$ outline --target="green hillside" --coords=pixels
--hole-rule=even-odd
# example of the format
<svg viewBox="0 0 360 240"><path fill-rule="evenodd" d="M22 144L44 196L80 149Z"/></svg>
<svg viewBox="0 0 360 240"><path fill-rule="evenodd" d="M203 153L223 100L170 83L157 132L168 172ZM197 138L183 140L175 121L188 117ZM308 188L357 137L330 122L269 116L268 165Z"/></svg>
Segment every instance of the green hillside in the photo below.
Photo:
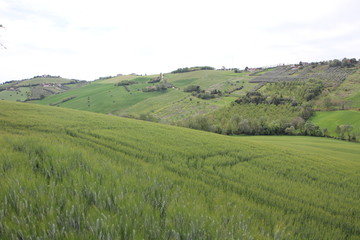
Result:
<svg viewBox="0 0 360 240"><path fill-rule="evenodd" d="M360 63L355 59L347 59L285 65L269 68L249 68L243 71L236 69L215 70L210 67L202 67L180 68L170 73L149 76L125 75L104 77L86 84L57 77L39 76L29 80L4 84L0 88L0 99L19 101L27 101L32 99L34 103L75 109L158 122L225 134L270 135L292 135L333 136L334 127L310 122L312 114L317 111L356 110L360 107ZM351 137L346 138L341 134L341 138L357 142L360 138L360 133L353 131ZM342 133L348 132L348 128L343 128ZM336 122L342 119L332 119Z"/></svg>
<svg viewBox="0 0 360 240"><path fill-rule="evenodd" d="M321 108L324 110L331 110L352 109L360 109L360 74L359 63L356 69L355 67L354 73L350 75L339 85L335 88L330 91L326 91L320 99L316 102L316 106Z"/></svg>
<svg viewBox="0 0 360 240"><path fill-rule="evenodd" d="M360 93L359 82L360 67L359 63L346 67L342 67L342 62L346 63L346 58L342 61L334 61L341 64L334 66L333 61L282 66L264 70L254 71L248 74L250 83L258 84L253 89L231 103L209 113L205 113L201 116L196 116L177 122L178 125L218 133L239 135L243 134L252 135L300 135L323 136L335 136L333 133L337 125L333 124L337 122L346 124L340 115L332 115L331 121L333 126L317 122L316 118L311 118L314 112L319 111L347 109L356 109L360 103L358 97ZM343 140L357 141L360 139L360 133L357 126L360 118L354 115L351 120L355 126L341 126L337 131Z"/></svg>
<svg viewBox="0 0 360 240"><path fill-rule="evenodd" d="M256 85L248 82L249 76L245 73L236 73L229 71L203 70L174 74L164 74L164 78L161 82L153 83L148 82L160 75L144 76L137 76L133 75L116 77L102 80L94 81L89 85L46 98L36 103L84 110L101 113L110 113L114 115L139 117L141 115L151 115L163 122L170 123L194 115L212 111L233 101L238 97L244 94ZM223 94L212 99L205 100L197 97L188 92L184 92L184 88L192 85L199 85L204 92L209 92L215 90L220 90ZM145 88L162 84L163 82L171 84L175 87L160 91L146 92L142 91ZM115 86L123 81L132 81L136 83L124 86Z"/></svg>
<svg viewBox="0 0 360 240"><path fill-rule="evenodd" d="M360 111L354 111L348 110L350 111L337 111L317 112L311 120L316 124L322 127L323 128L327 128L331 136L337 136L337 137L341 136L341 132L339 135L336 131L337 126L346 125L350 125L352 129L352 133L359 135L360 133Z"/></svg>
<svg viewBox="0 0 360 240"><path fill-rule="evenodd" d="M328 110L355 109L360 106L360 95L359 83L360 65L354 60L345 59L341 61L329 61L289 65L263 69L248 69L248 71L230 70L198 70L198 68L186 68L162 75L142 76L130 75L104 78L93 82L86 86L42 99L36 103L77 109L172 124L225 134L260 134L271 135L296 134L321 136L327 133L313 125L304 125L314 110ZM168 83L170 87L155 91L143 91L151 88L155 89ZM238 102L241 106L233 103Z"/></svg>
<svg viewBox="0 0 360 240"><path fill-rule="evenodd" d="M299 137L231 137L188 129L70 109L4 101L0 102L0 239L225 239L360 239L360 190L360 151L359 144L323 138Z"/></svg>

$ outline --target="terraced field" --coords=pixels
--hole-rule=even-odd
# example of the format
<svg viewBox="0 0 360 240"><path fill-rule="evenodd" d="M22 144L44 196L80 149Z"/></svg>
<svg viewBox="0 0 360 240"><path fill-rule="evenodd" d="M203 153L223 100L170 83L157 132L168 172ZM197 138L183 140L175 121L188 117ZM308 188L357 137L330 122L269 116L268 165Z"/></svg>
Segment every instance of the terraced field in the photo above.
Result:
<svg viewBox="0 0 360 240"><path fill-rule="evenodd" d="M319 66L315 66L314 68L310 66L303 67L295 66L284 66L282 67L277 67L271 71L268 71L253 79L249 82L258 83L285 82L292 81L300 81L312 79L317 79L326 82L330 85L334 85L334 84L338 85L346 79L350 74L355 71L351 69L337 67Z"/></svg>
<svg viewBox="0 0 360 240"><path fill-rule="evenodd" d="M358 217L360 213L360 151L359 144L323 138L299 137L232 137L153 123L69 109L4 101L0 101L0 239L234 239L360 239L360 224Z"/></svg>

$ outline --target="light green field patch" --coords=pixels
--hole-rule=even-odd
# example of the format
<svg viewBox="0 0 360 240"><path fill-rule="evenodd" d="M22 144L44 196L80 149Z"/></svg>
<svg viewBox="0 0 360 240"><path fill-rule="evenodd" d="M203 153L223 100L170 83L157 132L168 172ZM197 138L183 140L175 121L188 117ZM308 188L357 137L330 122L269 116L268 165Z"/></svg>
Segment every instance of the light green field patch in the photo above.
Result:
<svg viewBox="0 0 360 240"><path fill-rule="evenodd" d="M10 90L0 91L0 100L18 101L25 101L28 97L30 94L30 88L26 87L21 87L14 90Z"/></svg>
<svg viewBox="0 0 360 240"><path fill-rule="evenodd" d="M292 136L243 136L239 138L245 139L250 141L266 143L270 146L277 146L290 149L296 154L297 150L301 155L308 155L308 153L315 154L321 156L325 156L330 157L327 159L337 159L342 158L350 161L351 162L359 164L359 160L356 160L360 153L360 148L358 148L359 144L357 143L350 143L333 139L329 139L318 137Z"/></svg>
<svg viewBox="0 0 360 240"><path fill-rule="evenodd" d="M347 111L328 111L316 112L314 116L310 120L322 128L327 128L332 136L337 136L335 132L336 127L339 125L352 125L353 129L354 132L359 133L360 133L360 111L356 111L351 110Z"/></svg>

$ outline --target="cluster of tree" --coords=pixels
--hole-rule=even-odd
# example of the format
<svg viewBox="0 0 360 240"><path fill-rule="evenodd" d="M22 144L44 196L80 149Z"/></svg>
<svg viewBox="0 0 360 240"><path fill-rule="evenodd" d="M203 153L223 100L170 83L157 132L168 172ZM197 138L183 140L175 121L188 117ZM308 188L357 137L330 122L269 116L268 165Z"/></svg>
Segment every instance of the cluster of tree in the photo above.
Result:
<svg viewBox="0 0 360 240"><path fill-rule="evenodd" d="M32 78L62 78L59 76L54 76L47 74L45 75L41 75L35 76Z"/></svg>
<svg viewBox="0 0 360 240"><path fill-rule="evenodd" d="M313 62L307 63L309 62L304 62L300 61L298 65L297 63L296 66L300 66L301 67L309 65L313 67L315 67L318 65L328 65L331 67L354 67L358 62L359 61L355 59L357 58L345 58L341 60L337 59L326 61Z"/></svg>
<svg viewBox="0 0 360 240"><path fill-rule="evenodd" d="M309 81L308 84L305 85L303 91L303 96L304 100L309 101L313 99L321 94L324 88L322 81L312 79L312 80Z"/></svg>
<svg viewBox="0 0 360 240"><path fill-rule="evenodd" d="M150 83L156 83L161 81L161 77L157 77L153 78L149 81L147 82Z"/></svg>
<svg viewBox="0 0 360 240"><path fill-rule="evenodd" d="M174 85L170 83L163 83L156 85L152 86L148 86L142 89L143 92L148 92L163 91L168 89L169 88L174 88Z"/></svg>
<svg viewBox="0 0 360 240"><path fill-rule="evenodd" d="M6 81L2 83L0 83L0 85L5 84L9 84L17 82L16 80L12 80L10 81Z"/></svg>
<svg viewBox="0 0 360 240"><path fill-rule="evenodd" d="M273 104L275 105L292 103L292 106L296 106L299 104L297 102L289 98L285 98L282 96L265 96L259 92L248 92L246 95L241 97L234 101L239 104L247 104L251 103L258 104Z"/></svg>
<svg viewBox="0 0 360 240"><path fill-rule="evenodd" d="M295 105L300 104L304 102L307 102L314 99L321 94L324 88L324 83L320 80L311 79L307 81L300 80L302 81L290 81L286 82L286 81L267 83L265 88L260 90L263 96L267 96L264 101L259 103L277 103L275 104L287 103L289 102ZM259 98L259 96L252 96L252 98ZM248 99L244 99L245 102L250 100ZM240 98L237 102L241 102ZM258 93L254 93L255 95Z"/></svg>
<svg viewBox="0 0 360 240"><path fill-rule="evenodd" d="M222 134L231 135L298 135L324 137L330 137L328 129L319 127L309 120L312 110L310 106L305 106L291 107L287 105L268 107L253 104L249 104L249 107L245 108L238 108L234 105L227 109L221 109L209 114L196 116L180 122L178 122L178 125L185 127ZM354 133L352 125L338 125L335 131L339 139L351 141L359 141L359 134ZM291 113L294 111L295 115Z"/></svg>
<svg viewBox="0 0 360 240"><path fill-rule="evenodd" d="M65 98L55 103L49 104L51 106L60 105L58 104L64 103L73 99L77 97L78 96L70 96L72 97ZM42 94L41 96L43 96Z"/></svg>
<svg viewBox="0 0 360 240"><path fill-rule="evenodd" d="M130 80L123 80L123 81L116 83L115 86L124 86L131 85L139 83L138 82Z"/></svg>
<svg viewBox="0 0 360 240"><path fill-rule="evenodd" d="M192 95L202 99L210 99L222 96L222 92L220 90L214 89L215 90L207 91L203 90L197 93L193 92L193 94Z"/></svg>
<svg viewBox="0 0 360 240"><path fill-rule="evenodd" d="M171 72L172 73L182 73L194 71L205 70L215 70L215 68L208 66L195 66L197 67L192 67L178 68L178 69Z"/></svg>
<svg viewBox="0 0 360 240"><path fill-rule="evenodd" d="M100 77L96 80L104 80L109 79L115 77L113 76L106 76L104 77Z"/></svg>
<svg viewBox="0 0 360 240"><path fill-rule="evenodd" d="M352 131L354 130L352 125L348 125L348 124L346 125L337 125L336 130L335 128L335 133L337 134L340 139L345 140L352 141L356 141L357 139L356 133Z"/></svg>
<svg viewBox="0 0 360 240"><path fill-rule="evenodd" d="M271 120L265 117L255 118L246 118L240 115L235 115L228 119L224 119L220 122L215 122L208 116L197 116L182 122L179 124L182 126L194 129L208 131L221 134L232 135L297 135L320 136L324 136L324 132L320 127L315 125L309 121L305 121L302 117L297 117L290 121L285 119Z"/></svg>
<svg viewBox="0 0 360 240"><path fill-rule="evenodd" d="M211 99L217 97L222 96L222 92L219 90L215 89L207 91L205 90L201 90L200 86L196 85L190 85L186 87L185 87L183 91L186 92L191 92L193 96L203 99Z"/></svg>
<svg viewBox="0 0 360 240"><path fill-rule="evenodd" d="M333 99L329 97L325 97L322 101L321 105L327 110L342 110L351 109L353 104L353 101L347 100L347 101L340 99Z"/></svg>
<svg viewBox="0 0 360 240"><path fill-rule="evenodd" d="M241 87L238 87L234 89L227 91L225 91L225 93L230 94L236 91L238 91L244 88L244 86L239 86Z"/></svg>
<svg viewBox="0 0 360 240"><path fill-rule="evenodd" d="M186 87L182 90L185 92L198 92L198 94L201 90L200 86L196 85L190 85Z"/></svg>
<svg viewBox="0 0 360 240"><path fill-rule="evenodd" d="M228 119L222 119L222 122L215 122L208 116L197 116L182 122L179 124L182 126L194 129L208 131L221 134L232 135L295 135L318 136L326 136L328 133L327 129L322 129L310 121L306 121L300 117L296 117L290 121L285 118L281 118L277 120L271 120L265 117L255 118L246 118L240 115L235 115Z"/></svg>
<svg viewBox="0 0 360 240"><path fill-rule="evenodd" d="M347 59L349 58L344 58L344 59L340 61L341 60L335 59L331 61L329 61L329 66L332 67L354 67L357 62L358 62L355 58Z"/></svg>
<svg viewBox="0 0 360 240"><path fill-rule="evenodd" d="M128 86L130 85L123 85L124 88L127 92L131 92L130 88Z"/></svg>
<svg viewBox="0 0 360 240"><path fill-rule="evenodd" d="M237 68L229 69L232 70L236 73L248 72L249 71L249 67L246 66L244 69L245 70L241 70ZM257 68L257 70L261 70L264 68Z"/></svg>

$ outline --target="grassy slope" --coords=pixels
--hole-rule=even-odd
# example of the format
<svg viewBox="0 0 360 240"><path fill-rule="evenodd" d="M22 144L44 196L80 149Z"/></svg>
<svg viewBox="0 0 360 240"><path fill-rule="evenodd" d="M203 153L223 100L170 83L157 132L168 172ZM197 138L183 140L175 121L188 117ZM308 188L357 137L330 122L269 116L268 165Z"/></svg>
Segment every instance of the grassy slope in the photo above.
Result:
<svg viewBox="0 0 360 240"><path fill-rule="evenodd" d="M354 132L360 133L360 111L354 111L348 110L350 111L336 111L320 112L316 112L314 116L310 120L322 128L327 128L332 136L336 136L335 132L336 126L341 125L352 125L354 129Z"/></svg>
<svg viewBox="0 0 360 240"><path fill-rule="evenodd" d="M198 239L230 239L234 238L253 239L359 239L360 191L360 149L358 144L320 138L298 137L231 137L169 126L67 109L1 101L0 106L0 207L0 238L9 239L13 236L26 238L40 236L73 239L105 238L120 239L175 239L179 238Z"/></svg>
<svg viewBox="0 0 360 240"><path fill-rule="evenodd" d="M243 85L245 88L232 94L236 95L243 94L255 85L248 82L249 77L244 74L238 74L228 71L196 71L191 72L178 74L166 74L165 77L167 81L174 84L177 88L161 92L142 93L141 89L146 86L152 86L146 82L153 76L140 77L136 76L120 76L109 79L96 81L89 85L84 87L53 96L37 102L40 104L52 104L73 96L77 97L59 105L65 107L102 113L111 113L115 115L122 115L133 114L137 115L151 113L165 122L169 122L193 115L195 113L209 112L234 100L234 97L209 100L206 101L196 98L196 105L189 105L191 94L183 92L183 88L189 85L200 85L202 89L213 89L230 90ZM123 86L117 88L114 84L123 80L134 80L141 83L129 86L130 93L125 90ZM175 112L181 111L181 116L173 116ZM88 97L90 97L90 105L88 102Z"/></svg>
<svg viewBox="0 0 360 240"><path fill-rule="evenodd" d="M17 90L18 91L14 90L9 91L11 90L0 91L0 98L1 100L18 101L25 101L30 93L31 92L29 87L21 87L17 89Z"/></svg>

